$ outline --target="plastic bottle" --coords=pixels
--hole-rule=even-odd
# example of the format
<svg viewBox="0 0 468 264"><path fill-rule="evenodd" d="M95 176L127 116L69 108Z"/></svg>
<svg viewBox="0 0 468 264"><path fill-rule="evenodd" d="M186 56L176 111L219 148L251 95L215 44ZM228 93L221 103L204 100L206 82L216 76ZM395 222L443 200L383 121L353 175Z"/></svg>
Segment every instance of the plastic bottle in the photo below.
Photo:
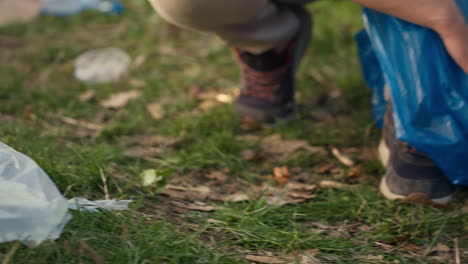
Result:
<svg viewBox="0 0 468 264"><path fill-rule="evenodd" d="M75 14L85 10L96 10L101 12L108 13L121 14L123 11L123 5L117 1L105 0L43 0L43 5L41 13L48 14L62 16L66 16Z"/></svg>

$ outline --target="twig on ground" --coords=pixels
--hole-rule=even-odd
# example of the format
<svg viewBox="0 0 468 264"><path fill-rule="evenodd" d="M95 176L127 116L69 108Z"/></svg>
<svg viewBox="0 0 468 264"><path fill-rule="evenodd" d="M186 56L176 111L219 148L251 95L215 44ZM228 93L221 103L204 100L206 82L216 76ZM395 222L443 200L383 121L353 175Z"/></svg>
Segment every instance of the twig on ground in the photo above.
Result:
<svg viewBox="0 0 468 264"><path fill-rule="evenodd" d="M2 262L2 264L9 264L12 259L14 255L21 245L20 242L16 241L13 245L12 247L6 255Z"/></svg>
<svg viewBox="0 0 468 264"><path fill-rule="evenodd" d="M347 156L343 154L336 148L332 148L332 154L343 164L349 167L350 167L354 166L355 162L350 158Z"/></svg>
<svg viewBox="0 0 468 264"><path fill-rule="evenodd" d="M110 197L107 184L107 180L102 169L100 169L100 175L103 183L103 187L102 188L104 192L105 196L106 201L107 200L110 200Z"/></svg>
<svg viewBox="0 0 468 264"><path fill-rule="evenodd" d="M100 131L104 129L104 128L102 125L91 123L84 121L79 120L68 117L63 116L62 118L61 116L61 121L67 124L82 127L91 130Z"/></svg>
<svg viewBox="0 0 468 264"><path fill-rule="evenodd" d="M115 187L119 193L123 193L122 189L121 189L113 177L110 177L111 180Z"/></svg>
<svg viewBox="0 0 468 264"><path fill-rule="evenodd" d="M89 253L96 264L104 264L106 263L105 259L96 252L85 240L80 240L80 245L83 250L88 252Z"/></svg>
<svg viewBox="0 0 468 264"><path fill-rule="evenodd" d="M454 238L454 245L455 249L454 247L455 255L455 264L461 264L460 250L459 247L458 238Z"/></svg>
<svg viewBox="0 0 468 264"><path fill-rule="evenodd" d="M64 193L63 192L63 196L66 196L71 189L72 189L75 184L76 186L76 183L75 183L73 184L72 184L68 186L67 187Z"/></svg>

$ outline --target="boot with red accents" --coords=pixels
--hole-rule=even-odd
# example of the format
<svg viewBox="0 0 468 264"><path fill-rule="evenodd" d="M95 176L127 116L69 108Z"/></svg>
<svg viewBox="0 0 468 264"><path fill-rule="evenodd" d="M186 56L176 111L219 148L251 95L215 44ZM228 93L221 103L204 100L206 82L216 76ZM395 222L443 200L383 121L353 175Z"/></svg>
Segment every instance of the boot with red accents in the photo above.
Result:
<svg viewBox="0 0 468 264"><path fill-rule="evenodd" d="M311 29L311 19L309 14L303 7L297 6L291 6L291 10L293 10L301 22L301 26L296 37L290 41L284 52L279 52L272 50L259 54L254 54L234 48L240 64L242 73L241 88L240 95L235 102L236 110L242 118L249 118L262 123L272 124L279 119L287 120L292 118L295 112L295 101L294 97L295 87L295 73L300 61L304 54L309 41Z"/></svg>

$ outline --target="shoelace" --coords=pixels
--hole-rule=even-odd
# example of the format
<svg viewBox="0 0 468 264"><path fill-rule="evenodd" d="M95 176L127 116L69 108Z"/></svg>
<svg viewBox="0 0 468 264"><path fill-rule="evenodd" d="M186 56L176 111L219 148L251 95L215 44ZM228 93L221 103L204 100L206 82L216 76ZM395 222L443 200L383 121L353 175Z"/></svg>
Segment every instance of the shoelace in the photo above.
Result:
<svg viewBox="0 0 468 264"><path fill-rule="evenodd" d="M242 94L247 96L256 98L267 101L272 103L276 103L280 102L282 98L280 89L282 84L287 76L287 72L290 66L286 66L270 71L261 71L255 70L251 68L246 64L242 64L242 69L244 81L246 87L241 92Z"/></svg>

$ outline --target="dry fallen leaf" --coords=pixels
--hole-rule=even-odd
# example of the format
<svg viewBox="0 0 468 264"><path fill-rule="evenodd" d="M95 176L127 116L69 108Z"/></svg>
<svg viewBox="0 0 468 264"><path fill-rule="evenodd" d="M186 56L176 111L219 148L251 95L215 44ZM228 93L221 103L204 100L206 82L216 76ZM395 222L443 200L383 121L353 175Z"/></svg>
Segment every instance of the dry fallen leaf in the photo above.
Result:
<svg viewBox="0 0 468 264"><path fill-rule="evenodd" d="M256 135L248 134L244 135L242 135L236 136L236 140L247 141L259 141L260 139L260 137Z"/></svg>
<svg viewBox="0 0 468 264"><path fill-rule="evenodd" d="M163 193L171 197L171 198L175 198L185 200L195 201L196 200L207 200L212 192L211 188L207 186L186 187L171 185L167 185Z"/></svg>
<svg viewBox="0 0 468 264"><path fill-rule="evenodd" d="M305 184L298 182L289 182L281 189L271 186L264 186L259 188L258 191L266 200L269 205L280 206L302 203L316 196L313 193L317 187L316 185Z"/></svg>
<svg viewBox="0 0 468 264"><path fill-rule="evenodd" d="M423 193L413 193L409 195L403 200L404 202L420 204L431 206L437 208L448 208L452 207L452 205L446 204L440 204L433 202L429 196L427 194Z"/></svg>
<svg viewBox="0 0 468 264"><path fill-rule="evenodd" d="M134 90L131 91L123 92L111 95L107 100L101 102L101 105L107 108L115 109L119 109L127 105L129 101L138 98L141 94L141 92Z"/></svg>
<svg viewBox="0 0 468 264"><path fill-rule="evenodd" d="M85 240L80 240L80 249L84 250L82 251L87 251L91 256L95 264L105 264L106 262L106 260L95 251Z"/></svg>
<svg viewBox="0 0 468 264"><path fill-rule="evenodd" d="M208 111L220 105L219 104L217 101L211 100L207 100L200 103L198 107L203 110L206 111Z"/></svg>
<svg viewBox="0 0 468 264"><path fill-rule="evenodd" d="M146 107L147 110L150 114L153 119L157 120L161 120L165 115L165 111L162 105L158 103L150 103L152 104L147 104Z"/></svg>
<svg viewBox="0 0 468 264"><path fill-rule="evenodd" d="M274 178L279 187L284 187L291 177L291 175L289 172L288 167L284 166L282 167L275 167L273 173Z"/></svg>
<svg viewBox="0 0 468 264"><path fill-rule="evenodd" d="M137 79L130 79L129 81L129 85L133 88L142 88L146 86L146 84L143 80Z"/></svg>
<svg viewBox="0 0 468 264"><path fill-rule="evenodd" d="M410 253L412 253L419 256L423 254L425 250L426 249L422 247L411 243L409 243L399 248L399 251Z"/></svg>
<svg viewBox="0 0 468 264"><path fill-rule="evenodd" d="M256 151L248 149L249 150L244 150L242 153L242 157L244 160L251 161L259 161L264 160L265 157L261 155L261 154Z"/></svg>
<svg viewBox="0 0 468 264"><path fill-rule="evenodd" d="M352 182L359 182L363 180L364 178L364 176L362 170L362 165L360 164L358 165L353 167L348 171L347 176L348 180Z"/></svg>
<svg viewBox="0 0 468 264"><path fill-rule="evenodd" d="M228 202L234 202L234 203L238 202L242 202L247 201L249 200L249 196L247 194L240 192L236 193L235 193L222 198L223 201Z"/></svg>
<svg viewBox="0 0 468 264"><path fill-rule="evenodd" d="M79 100L82 102L87 102L94 98L96 94L96 91L94 90L89 90L79 95Z"/></svg>
<svg viewBox="0 0 468 264"><path fill-rule="evenodd" d="M333 121L334 118L332 114L326 111L320 110L315 110L317 111L313 111L309 113L308 113L313 120L318 121L325 122L329 122Z"/></svg>
<svg viewBox="0 0 468 264"><path fill-rule="evenodd" d="M335 157L342 163L347 166L350 167L354 166L354 164L355 164L353 160L347 156L343 154L336 148L332 148L332 152Z"/></svg>
<svg viewBox="0 0 468 264"><path fill-rule="evenodd" d="M166 152L164 148L156 147L151 147L137 146L124 151L124 155L131 157L142 158L160 156Z"/></svg>
<svg viewBox="0 0 468 264"><path fill-rule="evenodd" d="M223 103L228 104L233 102L233 98L232 95L221 93L217 95L216 96L216 100L219 102Z"/></svg>
<svg viewBox="0 0 468 264"><path fill-rule="evenodd" d="M220 182L225 182L228 178L229 176L225 173L221 171L213 171L206 175L207 178Z"/></svg>
<svg viewBox="0 0 468 264"><path fill-rule="evenodd" d="M246 130L250 131L255 130L259 130L264 128L264 124L250 117L246 117L242 119L240 123L240 127L242 130Z"/></svg>
<svg viewBox="0 0 468 264"><path fill-rule="evenodd" d="M351 190L356 188L356 186L342 183L334 181L324 180L322 180L319 184L320 188L330 188L342 190Z"/></svg>
<svg viewBox="0 0 468 264"><path fill-rule="evenodd" d="M216 224L227 224L226 222L214 219L209 218L208 220L207 218L207 222L209 223Z"/></svg>
<svg viewBox="0 0 468 264"><path fill-rule="evenodd" d="M134 145L148 147L157 147L174 148L178 148L184 139L180 138L174 138L166 136L160 135L151 135L144 134L140 135L136 135L129 138L125 143L130 146L130 145Z"/></svg>
<svg viewBox="0 0 468 264"><path fill-rule="evenodd" d="M287 263L292 260L290 259L286 259L273 256L261 256L251 255L248 255L244 256L244 258L250 261L257 262L255 263L274 264L282 264Z"/></svg>
<svg viewBox="0 0 468 264"><path fill-rule="evenodd" d="M147 56L148 55L142 54L141 54L137 56L134 60L132 64L133 69L134 68L137 68L144 64L146 62Z"/></svg>
<svg viewBox="0 0 468 264"><path fill-rule="evenodd" d="M189 210L193 211L212 212L216 210L217 208L213 206L208 205L204 203L199 202L197 203L190 203L174 201L171 201L171 204L175 206L180 208Z"/></svg>
<svg viewBox="0 0 468 264"><path fill-rule="evenodd" d="M263 151L269 154L274 155L279 155L284 157L297 151L302 149L307 151L311 153L319 153L324 154L327 152L323 148L311 146L307 141L303 140L283 140L280 134L275 134L270 136L263 139L261 145Z"/></svg>
<svg viewBox="0 0 468 264"><path fill-rule="evenodd" d="M324 165L318 168L317 171L318 173L323 174L330 172L335 166L335 164L327 164L325 165Z"/></svg>

